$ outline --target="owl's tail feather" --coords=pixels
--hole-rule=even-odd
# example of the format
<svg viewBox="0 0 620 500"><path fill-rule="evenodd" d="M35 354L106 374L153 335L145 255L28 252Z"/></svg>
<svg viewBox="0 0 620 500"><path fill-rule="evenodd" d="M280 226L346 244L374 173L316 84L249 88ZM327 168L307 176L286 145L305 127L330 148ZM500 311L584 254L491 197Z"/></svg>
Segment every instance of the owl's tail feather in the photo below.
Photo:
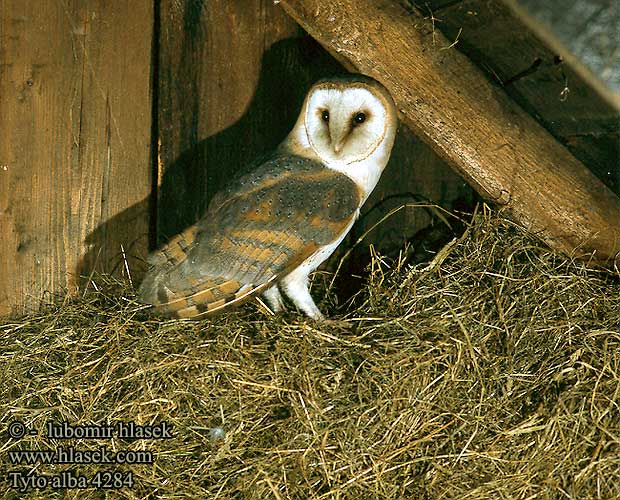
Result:
<svg viewBox="0 0 620 500"><path fill-rule="evenodd" d="M222 278L209 278L196 283L188 284L184 289L174 292L163 283L158 282L157 276L146 280L141 287L139 294L142 302L153 304L155 311L169 317L199 319L225 308L243 302L263 290L270 282L257 287L250 284L242 284L238 281Z"/></svg>
<svg viewBox="0 0 620 500"><path fill-rule="evenodd" d="M214 279L208 279L195 284L189 288L176 292L172 292L166 286L162 287L165 294L168 300L155 305L157 310L167 315L180 318L191 318L207 314L223 307L237 299L237 294L244 288L238 281L221 279L216 278Z"/></svg>
<svg viewBox="0 0 620 500"><path fill-rule="evenodd" d="M186 259L188 250L191 246L197 234L197 225L192 225L187 228L181 233L171 239L160 249L150 254L148 258L149 264L154 267L163 266L171 266L183 261Z"/></svg>

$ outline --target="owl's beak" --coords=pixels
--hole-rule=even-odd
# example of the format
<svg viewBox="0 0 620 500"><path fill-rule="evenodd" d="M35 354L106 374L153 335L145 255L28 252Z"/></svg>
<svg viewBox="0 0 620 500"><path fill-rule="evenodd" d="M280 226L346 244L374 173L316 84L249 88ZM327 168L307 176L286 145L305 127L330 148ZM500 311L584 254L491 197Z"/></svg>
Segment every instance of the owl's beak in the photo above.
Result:
<svg viewBox="0 0 620 500"><path fill-rule="evenodd" d="M345 144L348 135L348 131L344 130L345 131L339 130L341 131L335 131L331 134L332 140L333 149L336 154L339 154L342 150Z"/></svg>
<svg viewBox="0 0 620 500"><path fill-rule="evenodd" d="M334 152L337 154L339 154L344 146L344 141L343 141L336 143L333 148Z"/></svg>

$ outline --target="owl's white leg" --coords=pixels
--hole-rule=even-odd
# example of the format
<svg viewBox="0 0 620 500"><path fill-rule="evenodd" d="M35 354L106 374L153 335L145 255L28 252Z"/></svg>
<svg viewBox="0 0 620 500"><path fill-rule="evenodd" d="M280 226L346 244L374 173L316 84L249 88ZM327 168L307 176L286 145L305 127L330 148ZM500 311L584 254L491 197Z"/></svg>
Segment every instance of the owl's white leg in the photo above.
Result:
<svg viewBox="0 0 620 500"><path fill-rule="evenodd" d="M302 310L309 317L317 321L323 321L324 317L314 302L309 292L308 285L308 274L305 269L299 268L289 274L280 281L284 292L298 308Z"/></svg>
<svg viewBox="0 0 620 500"><path fill-rule="evenodd" d="M267 302L271 310L275 313L285 310L285 307L282 296L279 290L277 285L273 285L262 293L262 297L263 296Z"/></svg>

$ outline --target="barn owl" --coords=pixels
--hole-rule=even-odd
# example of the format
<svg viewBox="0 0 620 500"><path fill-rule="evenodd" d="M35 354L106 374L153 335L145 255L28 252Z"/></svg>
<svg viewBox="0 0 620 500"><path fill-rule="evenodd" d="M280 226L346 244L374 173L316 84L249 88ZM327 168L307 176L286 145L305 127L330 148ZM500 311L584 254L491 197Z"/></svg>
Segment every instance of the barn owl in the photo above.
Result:
<svg viewBox="0 0 620 500"><path fill-rule="evenodd" d="M375 187L389 159L397 128L397 113L389 92L377 81L361 74L319 81L309 90L296 123L292 130L272 155L255 170L233 182L213 197L203 218L149 257L151 267L139 289L141 302L154 305L159 312L179 318L199 318L261 294L275 313L284 309L281 291L310 318L320 321L325 318L311 297L308 287L310 273L329 257L348 233L359 214L360 208Z"/></svg>

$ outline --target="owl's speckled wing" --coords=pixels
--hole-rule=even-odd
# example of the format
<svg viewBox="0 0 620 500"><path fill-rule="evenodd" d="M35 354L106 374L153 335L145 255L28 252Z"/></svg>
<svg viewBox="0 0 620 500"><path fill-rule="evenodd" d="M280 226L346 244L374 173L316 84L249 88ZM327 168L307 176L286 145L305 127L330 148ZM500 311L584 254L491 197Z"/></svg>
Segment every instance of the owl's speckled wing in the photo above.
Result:
<svg viewBox="0 0 620 500"><path fill-rule="evenodd" d="M290 272L319 249L337 239L356 215L362 196L356 184L345 175L325 167L321 163L293 155L276 155L257 168L254 172L239 179L214 197L204 217L150 257L152 266L139 289L142 302L153 304L161 312L179 317L196 317L209 313L251 297Z"/></svg>

